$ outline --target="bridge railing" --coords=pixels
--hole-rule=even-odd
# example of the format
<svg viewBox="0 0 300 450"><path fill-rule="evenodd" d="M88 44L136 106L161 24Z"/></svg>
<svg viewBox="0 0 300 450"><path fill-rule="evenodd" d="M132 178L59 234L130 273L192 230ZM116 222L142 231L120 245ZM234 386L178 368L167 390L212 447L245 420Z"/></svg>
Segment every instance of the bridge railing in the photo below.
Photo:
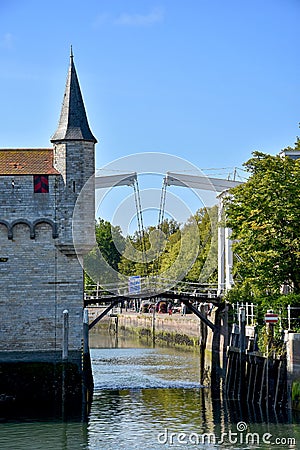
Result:
<svg viewBox="0 0 300 450"><path fill-rule="evenodd" d="M289 331L298 332L300 331L300 307L288 305L287 307L279 311L279 318L281 323L281 327Z"/></svg>
<svg viewBox="0 0 300 450"><path fill-rule="evenodd" d="M300 328L300 307L288 305L281 308L275 308L271 310L278 315L278 324L280 329L292 331L299 332ZM239 310L242 306L245 310L246 326L255 326L259 321L258 306L253 303L249 302L237 302L232 304L234 315L234 322L238 324L239 316ZM262 320L261 316L259 320Z"/></svg>
<svg viewBox="0 0 300 450"><path fill-rule="evenodd" d="M232 304L232 306L234 313L234 320L237 324L239 320L239 310L242 306L245 310L246 325L249 326L255 326L257 322L257 305L251 302L237 302Z"/></svg>
<svg viewBox="0 0 300 450"><path fill-rule="evenodd" d="M85 291L85 300L95 300L103 301L117 297L143 298L152 297L168 292L181 296L185 295L195 297L217 298L217 284L199 283L187 282L168 279L161 277L140 277L139 282L133 286L129 281L125 283L123 282L117 285L114 283L108 283L104 285L94 284L96 285L88 285Z"/></svg>

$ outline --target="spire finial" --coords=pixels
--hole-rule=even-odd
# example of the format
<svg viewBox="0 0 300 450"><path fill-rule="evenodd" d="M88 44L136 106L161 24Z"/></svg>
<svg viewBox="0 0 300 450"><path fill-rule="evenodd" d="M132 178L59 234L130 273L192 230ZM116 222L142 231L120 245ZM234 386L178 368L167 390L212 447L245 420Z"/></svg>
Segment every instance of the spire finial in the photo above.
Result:
<svg viewBox="0 0 300 450"><path fill-rule="evenodd" d="M73 61L73 51L71 45L70 54L70 62L61 112L58 127L51 139L51 142L68 141L73 141L77 140L82 141L97 142L90 129L87 118L75 67Z"/></svg>

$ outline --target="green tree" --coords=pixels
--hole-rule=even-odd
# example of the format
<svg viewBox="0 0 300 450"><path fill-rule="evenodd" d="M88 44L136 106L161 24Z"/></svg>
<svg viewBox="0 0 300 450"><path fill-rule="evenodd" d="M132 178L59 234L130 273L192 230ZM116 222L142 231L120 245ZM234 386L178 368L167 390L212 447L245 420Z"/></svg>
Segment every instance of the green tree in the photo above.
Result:
<svg viewBox="0 0 300 450"><path fill-rule="evenodd" d="M104 258L109 264L113 269L118 270L118 264L120 260L121 255L125 248L125 240L122 234L121 230L119 226L112 226L110 222L104 220L99 218L95 226L95 231L97 244Z"/></svg>
<svg viewBox="0 0 300 450"><path fill-rule="evenodd" d="M212 208L201 208L193 215L188 219L180 231L170 237L165 253L162 255L161 266L163 270L171 266L175 277L182 278L182 268L189 269L183 280L191 282L199 282L216 281L212 278L217 266L217 207ZM190 266L190 257L191 253L195 258L194 263ZM195 223L197 226L197 233L194 227Z"/></svg>
<svg viewBox="0 0 300 450"><path fill-rule="evenodd" d="M142 238L137 231L133 235L126 238L126 244L124 253L121 258L118 267L121 273L125 275L142 275L140 276L154 275L160 271L161 262L161 258L169 241L179 230L179 224L174 220L165 219L159 228L154 226L150 226L145 229Z"/></svg>
<svg viewBox="0 0 300 450"><path fill-rule="evenodd" d="M120 273L127 276L138 275L144 276L145 268L138 268L138 263L142 264L143 258L142 254L143 250L141 240L137 233L135 233L134 236L127 236L125 242L125 247L124 252L120 259L118 266Z"/></svg>
<svg viewBox="0 0 300 450"><path fill-rule="evenodd" d="M125 250L118 267L121 273L128 276L133 275L140 275L142 276L159 274L168 279L181 280L184 275L184 281L199 282L216 282L217 253L217 206L210 208L206 208L200 209L181 226L173 220L165 220L159 228L151 226L146 229L144 234L143 243L138 233L136 233L131 237L127 237ZM146 249L146 255L143 255L143 249ZM195 259L193 264L193 254ZM146 266L145 262L147 262L147 271ZM186 270L189 272L185 275Z"/></svg>
<svg viewBox="0 0 300 450"><path fill-rule="evenodd" d="M119 226L112 226L111 223L100 218L95 222L95 234L97 245L85 258L84 264L86 269L85 276L85 285L86 289L98 282L101 284L104 282L115 282L116 278L114 271L118 272L118 265L125 248L125 240L122 234Z"/></svg>
<svg viewBox="0 0 300 450"><path fill-rule="evenodd" d="M198 255L193 265L184 279L187 281L203 283L208 282L216 282L217 276L217 270L218 232L218 209L216 205L210 208L200 208L193 217L196 221L198 225L200 240L199 244Z"/></svg>
<svg viewBox="0 0 300 450"><path fill-rule="evenodd" d="M234 275L240 282L240 286L246 285L251 287L252 292L256 295L279 294L282 285L288 285L296 293L300 293L300 160L294 160L288 157L274 156L255 151L252 158L244 164L250 176L247 182L230 190L230 195L226 200L226 225L233 230L232 238L234 242L233 248L234 254L238 255L234 265ZM299 148L299 139L295 145Z"/></svg>

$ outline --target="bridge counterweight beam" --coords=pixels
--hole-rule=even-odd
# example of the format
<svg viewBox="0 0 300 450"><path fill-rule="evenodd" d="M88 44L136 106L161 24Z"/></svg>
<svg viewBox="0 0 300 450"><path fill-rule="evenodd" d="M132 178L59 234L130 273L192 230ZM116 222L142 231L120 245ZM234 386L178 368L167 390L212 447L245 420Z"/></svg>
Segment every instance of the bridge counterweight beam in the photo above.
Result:
<svg viewBox="0 0 300 450"><path fill-rule="evenodd" d="M216 331L217 328L215 324L214 324L204 315L195 307L193 305L189 299L181 298L182 302L198 317L210 328L213 330L211 331Z"/></svg>
<svg viewBox="0 0 300 450"><path fill-rule="evenodd" d="M120 303L120 298L115 299L117 300L112 301L112 302L100 315L89 324L89 330L93 328L104 316L108 314L108 313L113 307L119 303Z"/></svg>

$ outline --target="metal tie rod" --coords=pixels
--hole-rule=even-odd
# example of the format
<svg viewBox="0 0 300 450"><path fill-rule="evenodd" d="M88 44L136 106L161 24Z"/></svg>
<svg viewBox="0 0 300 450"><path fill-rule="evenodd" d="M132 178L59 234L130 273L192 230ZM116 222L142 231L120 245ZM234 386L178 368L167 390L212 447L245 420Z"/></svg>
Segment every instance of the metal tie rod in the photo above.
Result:
<svg viewBox="0 0 300 450"><path fill-rule="evenodd" d="M169 186L173 185L176 186L205 190L220 192L229 189L238 185L242 184L242 182L235 181L196 175L183 174L172 172L167 172L165 179L166 184Z"/></svg>
<svg viewBox="0 0 300 450"><path fill-rule="evenodd" d="M107 188L111 187L122 186L132 186L137 180L137 174L136 172L132 172L130 173L117 174L111 175L99 176L95 175L95 189Z"/></svg>

